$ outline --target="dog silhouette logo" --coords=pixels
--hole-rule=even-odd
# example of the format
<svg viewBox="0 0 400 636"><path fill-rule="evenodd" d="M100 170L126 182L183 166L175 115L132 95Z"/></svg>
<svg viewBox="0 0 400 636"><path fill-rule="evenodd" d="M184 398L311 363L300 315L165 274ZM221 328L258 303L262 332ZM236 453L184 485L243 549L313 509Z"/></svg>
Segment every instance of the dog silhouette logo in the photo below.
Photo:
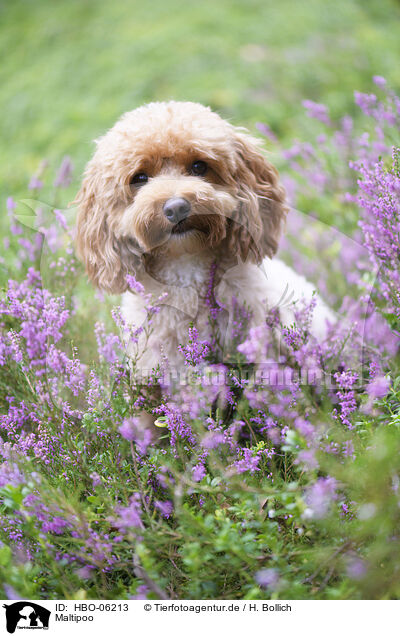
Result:
<svg viewBox="0 0 400 636"><path fill-rule="evenodd" d="M28 601L20 601L8 605L4 604L3 606L6 612L6 628L9 634L13 634L16 629L48 629L49 620L51 612L47 609L35 603Z"/></svg>

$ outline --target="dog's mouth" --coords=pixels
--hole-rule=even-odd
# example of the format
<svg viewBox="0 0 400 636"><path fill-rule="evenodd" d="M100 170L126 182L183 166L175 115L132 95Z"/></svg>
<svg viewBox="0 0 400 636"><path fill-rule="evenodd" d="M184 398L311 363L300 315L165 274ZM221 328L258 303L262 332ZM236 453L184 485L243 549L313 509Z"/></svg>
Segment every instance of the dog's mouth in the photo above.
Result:
<svg viewBox="0 0 400 636"><path fill-rule="evenodd" d="M217 246L226 235L226 222L225 217L217 214L205 213L193 213L186 218L173 225L169 223L167 227L165 223L158 225L156 224L150 225L146 239L147 251L160 252L172 250L171 253L179 253L180 251L197 253L197 251L210 247Z"/></svg>
<svg viewBox="0 0 400 636"><path fill-rule="evenodd" d="M173 235L180 235L185 234L190 231L199 228L195 228L193 224L187 219L185 219L180 221L175 225L171 231L172 236Z"/></svg>
<svg viewBox="0 0 400 636"><path fill-rule="evenodd" d="M211 232L212 227L210 223L210 217L207 215L198 215L194 214L189 217L180 221L174 225L171 231L171 236L181 236L193 232L199 232L202 234L207 235ZM211 220L215 220L214 215Z"/></svg>

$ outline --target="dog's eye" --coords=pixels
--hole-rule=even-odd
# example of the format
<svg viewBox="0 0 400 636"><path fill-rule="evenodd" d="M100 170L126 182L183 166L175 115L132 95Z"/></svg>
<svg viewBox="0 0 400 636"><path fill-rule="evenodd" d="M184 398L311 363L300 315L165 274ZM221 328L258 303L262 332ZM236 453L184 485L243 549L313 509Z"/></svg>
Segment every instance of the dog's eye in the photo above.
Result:
<svg viewBox="0 0 400 636"><path fill-rule="evenodd" d="M208 167L206 163L206 162L199 160L193 163L190 170L191 174L197 176L203 176L207 171Z"/></svg>
<svg viewBox="0 0 400 636"><path fill-rule="evenodd" d="M134 175L133 175L130 180L130 185L133 185L137 187L147 183L148 179L148 175L144 173L138 173Z"/></svg>

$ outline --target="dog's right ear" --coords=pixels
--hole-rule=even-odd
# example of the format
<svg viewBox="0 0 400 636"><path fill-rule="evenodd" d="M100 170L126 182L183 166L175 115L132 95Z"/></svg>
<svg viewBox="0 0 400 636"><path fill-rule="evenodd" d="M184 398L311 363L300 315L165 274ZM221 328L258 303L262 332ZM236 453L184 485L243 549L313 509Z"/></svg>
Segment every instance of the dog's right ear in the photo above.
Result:
<svg viewBox="0 0 400 636"><path fill-rule="evenodd" d="M131 240L118 238L117 226L124 206L121 195L113 179L107 177L92 158L87 166L81 188L73 204L78 204L78 211L76 227L76 244L78 257L83 261L89 278L99 289L111 294L118 294L126 291L127 287L126 275L140 268L141 260L137 245Z"/></svg>

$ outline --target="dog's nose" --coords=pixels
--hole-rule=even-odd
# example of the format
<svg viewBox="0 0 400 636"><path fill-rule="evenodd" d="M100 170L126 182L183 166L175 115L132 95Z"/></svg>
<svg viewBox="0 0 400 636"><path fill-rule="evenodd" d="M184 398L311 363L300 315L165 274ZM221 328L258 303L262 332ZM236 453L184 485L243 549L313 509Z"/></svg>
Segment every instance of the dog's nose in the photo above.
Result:
<svg viewBox="0 0 400 636"><path fill-rule="evenodd" d="M163 210L166 217L171 223L175 224L187 218L190 212L191 207L190 203L186 199L179 197L172 197L166 201L163 207Z"/></svg>

